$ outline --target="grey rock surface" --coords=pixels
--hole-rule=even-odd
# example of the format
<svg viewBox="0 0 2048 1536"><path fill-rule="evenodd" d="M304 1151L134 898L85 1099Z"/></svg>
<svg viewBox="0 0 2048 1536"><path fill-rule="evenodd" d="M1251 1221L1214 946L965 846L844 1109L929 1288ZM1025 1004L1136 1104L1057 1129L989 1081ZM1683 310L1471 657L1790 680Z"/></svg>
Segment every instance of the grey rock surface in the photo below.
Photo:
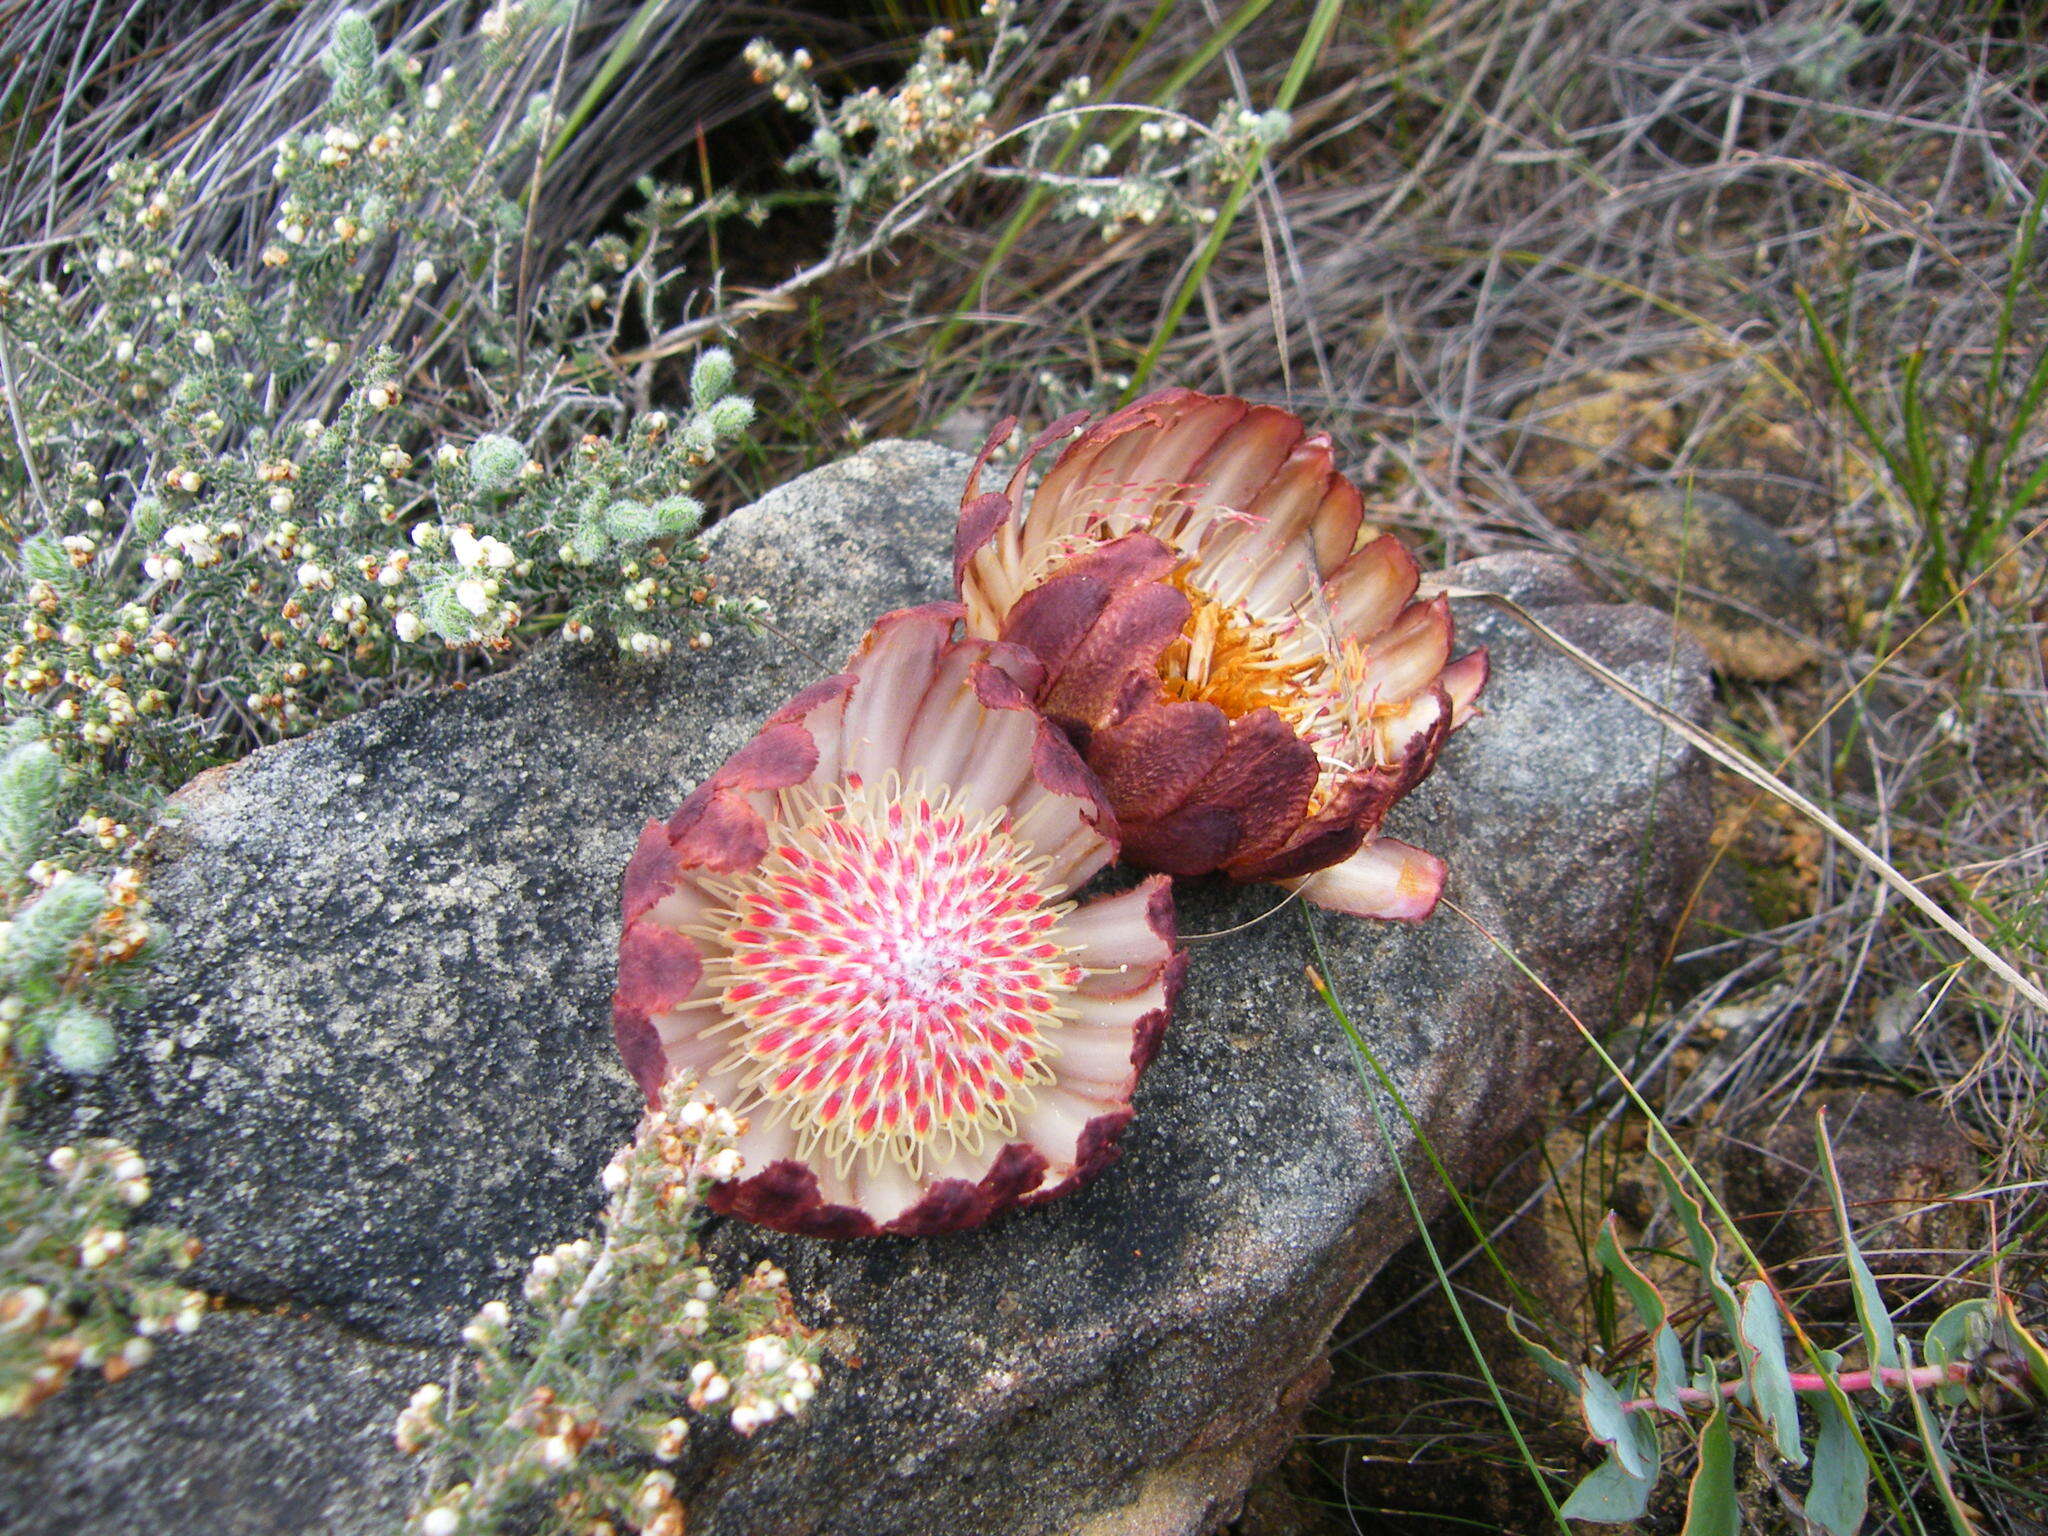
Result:
<svg viewBox="0 0 2048 1536"><path fill-rule="evenodd" d="M1732 676L1767 682L1784 680L1811 662L1817 653L1807 636L1820 627L1816 565L1809 555L1737 501L1709 490L1657 486L1614 497L1586 530L1587 543L1618 558L1625 587L1633 594L1671 607L1673 590L1681 593L1674 608L1680 624L1706 647L1716 668Z"/></svg>
<svg viewBox="0 0 2048 1536"><path fill-rule="evenodd" d="M212 1536L266 1536L333 1531L397 1531L411 1496L414 1470L391 1452L392 1408L441 1365L434 1352L360 1340L315 1319L236 1312L214 1316L193 1336L166 1340L152 1365L113 1386L82 1377L43 1407L31 1426L0 1435L0 1536L68 1536L81 1531L126 1536L205 1531Z"/></svg>
<svg viewBox="0 0 2048 1536"><path fill-rule="evenodd" d="M1634 999L1706 843L1704 770L1670 737L1502 615L1465 602L1459 622L1495 648L1487 706L1389 828L1450 860L1452 909L1415 928L1274 909L1278 891L1185 885L1181 923L1197 949L1178 1016L1142 1088L1121 1163L1083 1193L959 1237L829 1244L728 1225L716 1245L734 1265L774 1256L814 1318L843 1328L860 1362L835 1364L809 1417L744 1442L707 1433L682 1471L695 1536L765 1533L1201 1533L1229 1518L1248 1478L1277 1454L1319 1374L1326 1334L1365 1280L1413 1232L1357 1062L1303 973L1317 962L1453 1170L1479 1173L1534 1110L1566 1042L1561 1020L1486 935L1510 946L1599 1027ZM873 615L945 594L950 523L966 460L933 447L888 442L781 489L723 526L714 568L731 588L769 597L780 632L638 670L565 646L460 692L397 704L248 760L186 793L183 830L156 874L157 913L175 939L118 1069L56 1112L65 1130L129 1136L156 1167L156 1215L204 1238L203 1283L242 1300L287 1302L394 1344L445 1346L477 1303L508 1290L526 1255L591 1226L599 1164L629 1132L637 1107L608 1030L618 876L642 819L666 813L786 695L845 656ZM1593 605L1561 561L1497 556L1454 573L1462 584L1512 590L1638 685L1697 715L1708 698L1705 659L1652 611ZM293 1474L308 1487L382 1486L395 1461L338 1420L302 1436ZM175 1421L112 1395L79 1401L103 1454L143 1463ZM169 1352L145 1375L196 1418L234 1422L251 1404ZM53 1431L36 1423L0 1434L0 1510L31 1496L22 1471ZM218 1511L160 1521L164 1536L226 1528ZM368 1498L333 1531L387 1530ZM82 1533L126 1531L108 1516L64 1527ZM425 1368L392 1385L394 1412Z"/></svg>

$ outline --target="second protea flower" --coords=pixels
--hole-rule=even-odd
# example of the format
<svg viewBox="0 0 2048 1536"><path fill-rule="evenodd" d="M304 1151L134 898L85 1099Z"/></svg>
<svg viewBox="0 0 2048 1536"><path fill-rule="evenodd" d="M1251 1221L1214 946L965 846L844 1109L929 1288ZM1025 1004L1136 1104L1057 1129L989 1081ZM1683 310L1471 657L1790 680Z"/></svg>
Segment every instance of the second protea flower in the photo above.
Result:
<svg viewBox="0 0 2048 1536"><path fill-rule="evenodd" d="M1077 905L1071 894L1114 857L1113 824L1091 775L1029 700L1042 671L1019 647L951 637L962 610L950 604L893 613L877 623L847 670L799 693L663 823L649 822L626 873L615 1034L627 1065L653 1102L669 1074L690 1071L717 1100L749 1121L736 1146L742 1163L711 1194L712 1208L792 1231L835 1237L946 1231L1071 1190L1106 1163L1165 1023L1186 957L1175 948L1170 893L1163 878Z"/></svg>
<svg viewBox="0 0 2048 1536"><path fill-rule="evenodd" d="M1032 456L1079 423L1062 420L1031 445L1003 491L983 493L978 477L1009 428L999 427L969 480L955 549L955 575L972 634L1021 644L1047 669L1039 704L1067 730L1103 783L1122 829L1124 858L1159 871L1287 882L1322 904L1362 915L1419 920L1435 907L1445 870L1432 854L1376 833L1389 808L1429 772L1450 732L1469 715L1487 674L1483 650L1452 661L1453 623L1446 599L1416 600L1420 572L1396 539L1364 530L1359 493L1334 467L1328 438L1279 408L1175 388L1154 394L1096 424L1069 445L1027 499L1023 481Z"/></svg>

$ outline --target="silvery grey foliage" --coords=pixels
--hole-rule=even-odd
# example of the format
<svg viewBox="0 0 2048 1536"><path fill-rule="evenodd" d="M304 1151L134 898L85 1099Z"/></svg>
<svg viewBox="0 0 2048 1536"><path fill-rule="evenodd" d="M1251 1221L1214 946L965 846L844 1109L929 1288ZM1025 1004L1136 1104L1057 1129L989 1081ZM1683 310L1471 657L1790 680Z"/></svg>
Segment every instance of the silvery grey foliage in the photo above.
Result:
<svg viewBox="0 0 2048 1536"><path fill-rule="evenodd" d="M663 256L676 233L710 214L685 192L650 186L629 231L574 249L552 275L528 271L527 169L560 127L545 95L500 118L479 109L568 23L553 5L497 6L483 16L466 62L428 77L418 60L381 52L369 21L344 12L320 61L331 80L321 120L277 144L265 240L238 266L200 245L208 221L183 172L147 162L115 166L100 216L73 241L33 253L0 276L0 356L8 365L18 452L0 462L0 500L15 506L20 555L0 582L0 609L12 634L0 674L10 715L34 715L63 759L109 779L114 808L126 814L143 784L173 787L201 766L440 679L558 629L577 641L606 634L635 656L711 642L710 620L748 614L700 572L691 481L753 418L723 352L700 357L687 410L632 412L610 359L622 324L650 319L672 271Z"/></svg>

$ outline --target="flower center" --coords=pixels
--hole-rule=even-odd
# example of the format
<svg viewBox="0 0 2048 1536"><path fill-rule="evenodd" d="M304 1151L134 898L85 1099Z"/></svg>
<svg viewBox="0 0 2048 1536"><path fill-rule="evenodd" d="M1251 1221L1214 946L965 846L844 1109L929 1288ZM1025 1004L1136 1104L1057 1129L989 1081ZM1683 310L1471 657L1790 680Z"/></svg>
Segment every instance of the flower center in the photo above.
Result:
<svg viewBox="0 0 2048 1536"><path fill-rule="evenodd" d="M1185 565L1168 578L1190 598L1192 612L1181 633L1164 652L1159 667L1162 689L1169 697L1212 703L1233 720L1265 707L1274 710L1317 755L1322 769L1309 801L1309 812L1319 809L1338 782L1377 760L1374 721L1385 710L1369 698L1370 650L1351 636L1332 636L1327 625L1298 609L1278 619L1254 614L1242 605L1219 599L1189 582Z"/></svg>
<svg viewBox="0 0 2048 1536"><path fill-rule="evenodd" d="M1315 649L1286 644L1300 621L1282 627L1252 616L1241 607L1221 601L1187 582L1184 568L1170 579L1191 599L1190 618L1160 660L1161 685L1172 698L1211 702L1233 719L1263 708L1272 708L1291 724L1298 724L1325 669L1323 656Z"/></svg>
<svg viewBox="0 0 2048 1536"><path fill-rule="evenodd" d="M800 1158L821 1151L844 1167L864 1151L872 1169L889 1156L919 1176L927 1157L945 1157L959 1142L976 1149L989 1132L1010 1133L1035 1084L1050 1080L1051 1033L1061 1025L1064 996L1082 977L1054 933L1069 905L1048 903L1042 884L1044 861L1027 857L996 814L977 820L919 788L892 781L876 794L855 782L824 802L787 795L781 838L755 868L723 889L731 921L723 926L723 1008L735 1039L726 1063L746 1073L745 1112L786 1115L798 1132Z"/></svg>

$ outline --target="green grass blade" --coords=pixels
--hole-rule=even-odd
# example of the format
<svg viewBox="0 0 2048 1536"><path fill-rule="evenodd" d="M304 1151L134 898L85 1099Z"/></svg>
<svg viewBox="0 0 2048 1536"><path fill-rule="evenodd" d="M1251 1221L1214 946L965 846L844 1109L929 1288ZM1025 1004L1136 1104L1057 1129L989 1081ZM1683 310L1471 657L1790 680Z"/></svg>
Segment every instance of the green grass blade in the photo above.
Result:
<svg viewBox="0 0 2048 1536"><path fill-rule="evenodd" d="M1131 383L1121 398L1125 404L1140 394L1222 248L1232 226L1265 163L1267 151L1263 150L1243 171L1229 192L1207 239L1185 276L1157 326L1145 351L1133 371ZM1311 68L1320 55L1344 7L1343 0L1320 0L1273 101L1274 111L1289 112Z"/></svg>
<svg viewBox="0 0 2048 1536"><path fill-rule="evenodd" d="M2019 453L2042 410L2044 395L2048 395L2048 347L2044 347L2037 356L2020 397L2012 412L1996 466L1990 478L1990 487L2003 485L2013 460ZM2023 509L2031 505L2033 495L2039 488L2043 472L2038 472L2019 493L2005 495L1992 538L2003 533ZM1972 560L1979 565L1991 553L1988 549L1972 553ZM1987 497L1996 492L1987 488Z"/></svg>
<svg viewBox="0 0 2048 1536"><path fill-rule="evenodd" d="M639 9L619 32L596 73L575 102L546 151L542 161L543 168L552 164L586 123L640 48L653 24L673 0L644 0Z"/></svg>
<svg viewBox="0 0 2048 1536"><path fill-rule="evenodd" d="M1376 1083L1407 1114L1404 1098L1328 984L1315 974L1310 981L1349 1042L1368 1106L1443 1295L1449 1303L1458 1328L1482 1376L1494 1404L1542 1498L1561 1531L1570 1529L1539 1465L1507 1403L1469 1321L1433 1239L1396 1144L1373 1089ZM1319 960L1323 958L1319 936L1310 924L1311 941Z"/></svg>
<svg viewBox="0 0 2048 1536"><path fill-rule="evenodd" d="M1999 1298L2001 1333L2008 1346L2023 1359L2036 1392L2048 1399L2048 1349L2022 1324L2011 1296L2001 1293Z"/></svg>
<svg viewBox="0 0 2048 1536"><path fill-rule="evenodd" d="M1041 214L1052 196L1045 187L1032 187L1006 225L962 297L929 345L927 367L933 369L945 360L949 346L982 298L992 277ZM1154 107L1168 102L1274 4L1276 0L1245 0L1204 43L1183 60L1148 100ZM1096 97L1097 102L1111 100L1118 84L1134 65L1157 28L1178 4L1178 0L1160 0ZM1112 152L1121 147L1143 122L1134 117L1114 130L1105 141ZM1060 169L1080 142L1081 130L1078 124L1049 163L1051 169Z"/></svg>
<svg viewBox="0 0 2048 1536"><path fill-rule="evenodd" d="M1731 1346L1739 1347L1742 1335L1740 1301L1721 1273L1718 1239L1705 1221L1703 1207L1686 1186L1678 1171L1661 1152L1652 1150L1653 1164L1691 1249L1702 1282L1716 1308ZM1744 1359L1744 1380L1748 1380L1747 1363Z"/></svg>
<svg viewBox="0 0 2048 1536"><path fill-rule="evenodd" d="M1942 1446L1940 1434L1927 1410L1923 1396L1907 1379L1906 1390L1912 1409L1917 1436L1926 1458L1926 1465L1942 1505L1957 1536L1977 1536L1978 1528L1954 1488L1948 1457ZM1912 1360L1911 1345L1901 1340L1901 1358L1903 1366L1910 1368Z"/></svg>

